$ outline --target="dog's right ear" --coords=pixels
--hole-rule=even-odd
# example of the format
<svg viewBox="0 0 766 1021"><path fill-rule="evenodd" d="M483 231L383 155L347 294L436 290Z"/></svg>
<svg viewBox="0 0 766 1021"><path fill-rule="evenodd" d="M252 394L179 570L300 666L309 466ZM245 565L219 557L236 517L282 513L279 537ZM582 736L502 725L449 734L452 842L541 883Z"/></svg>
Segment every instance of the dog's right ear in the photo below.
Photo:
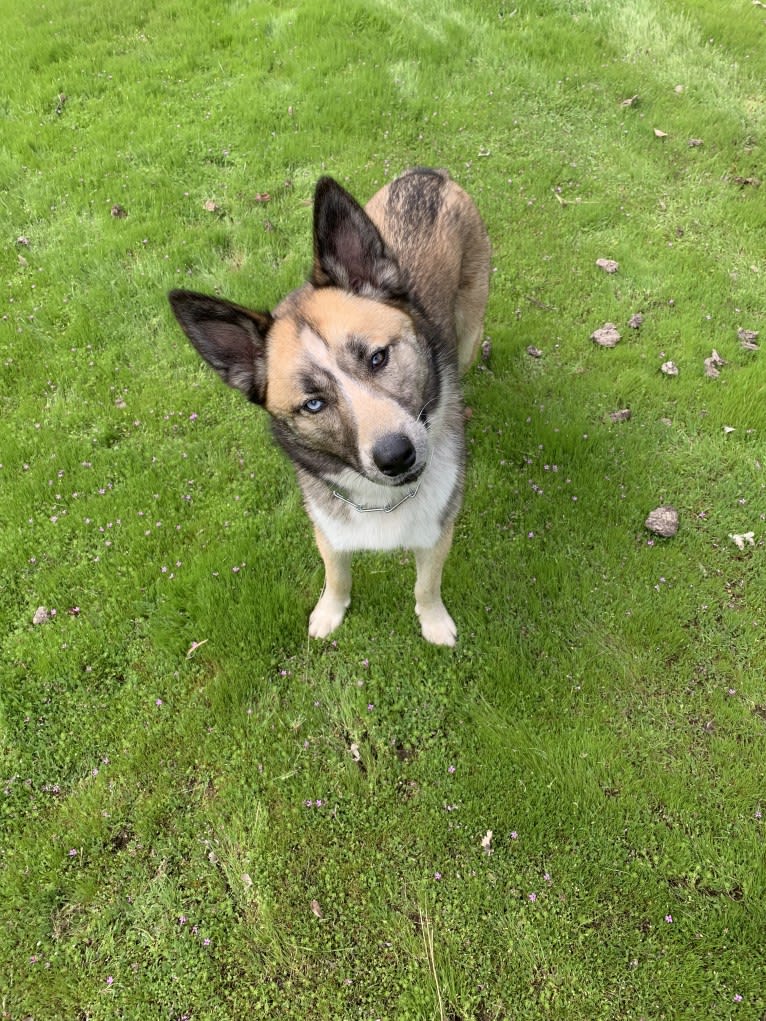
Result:
<svg viewBox="0 0 766 1021"><path fill-rule="evenodd" d="M241 391L253 403L264 404L266 392L265 346L267 334L274 320L269 313L257 313L223 300L184 290L173 290L168 296L174 314L190 341L205 361L210 364L228 385Z"/></svg>

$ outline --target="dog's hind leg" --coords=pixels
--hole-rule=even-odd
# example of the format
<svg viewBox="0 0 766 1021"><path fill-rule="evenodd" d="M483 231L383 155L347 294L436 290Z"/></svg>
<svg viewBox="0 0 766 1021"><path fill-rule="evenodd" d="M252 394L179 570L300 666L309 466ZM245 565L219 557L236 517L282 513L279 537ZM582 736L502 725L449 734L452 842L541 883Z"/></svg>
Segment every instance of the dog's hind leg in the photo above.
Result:
<svg viewBox="0 0 766 1021"><path fill-rule="evenodd" d="M454 646L457 636L457 628L441 599L441 583L443 567L451 546L454 526L450 524L445 529L436 545L426 549L415 549L417 575L415 588L416 612L420 619L422 635L429 642L439 645Z"/></svg>
<svg viewBox="0 0 766 1021"><path fill-rule="evenodd" d="M317 638L325 638L340 626L350 601L352 553L336 551L329 543L319 528L315 525L315 535L316 543L325 566L325 584L321 595L310 617L309 624L309 636Z"/></svg>
<svg viewBox="0 0 766 1021"><path fill-rule="evenodd" d="M483 322L488 298L491 254L490 246L483 225L476 214L462 259L459 285L455 300L454 311L459 373L463 374L473 363L477 355L483 333Z"/></svg>

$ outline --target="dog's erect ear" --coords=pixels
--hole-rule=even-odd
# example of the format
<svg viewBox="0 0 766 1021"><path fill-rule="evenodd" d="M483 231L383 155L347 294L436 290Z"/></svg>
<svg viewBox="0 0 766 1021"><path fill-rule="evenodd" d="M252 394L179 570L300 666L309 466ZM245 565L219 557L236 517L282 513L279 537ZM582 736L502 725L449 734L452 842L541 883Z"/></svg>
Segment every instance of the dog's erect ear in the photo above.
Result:
<svg viewBox="0 0 766 1021"><path fill-rule="evenodd" d="M396 260L387 248L377 228L359 203L332 178L324 177L317 182L314 203L314 260L311 283L318 287L335 286L358 294L387 298L400 298L406 296L403 275Z"/></svg>
<svg viewBox="0 0 766 1021"><path fill-rule="evenodd" d="M265 346L267 334L273 322L270 314L253 312L223 300L188 291L174 290L168 296L173 311L181 327L204 360L210 364L227 384L241 391L254 403L264 404L266 391Z"/></svg>

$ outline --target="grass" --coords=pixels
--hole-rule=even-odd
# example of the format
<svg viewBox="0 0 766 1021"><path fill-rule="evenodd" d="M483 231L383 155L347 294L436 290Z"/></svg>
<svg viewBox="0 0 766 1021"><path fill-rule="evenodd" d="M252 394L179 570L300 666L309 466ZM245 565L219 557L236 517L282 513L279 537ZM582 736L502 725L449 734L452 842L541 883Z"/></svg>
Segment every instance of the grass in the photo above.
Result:
<svg viewBox="0 0 766 1021"><path fill-rule="evenodd" d="M2 0L0 396L0 1016L5 1019L462 1019L759 1019L766 1015L764 987L764 574L766 379L762 353L742 350L737 329L764 329L764 10L735 0L522 0L507 6L482 2L215 3L15 4ZM446 165L478 201L494 245L490 359L468 375L470 465L465 507L445 576L445 596L462 636L454 654L424 645L411 607L411 556L359 558L352 611L333 642L307 642L305 625L323 576L290 469L270 444L265 422L204 370L171 321L164 293L181 284L268 308L301 280L310 261L310 194L317 176L331 172L363 199L406 165ZM651 539L642 521L660 503L676 505L682 524L674 540ZM598 349L588 338L607 320L624 334L615 350ZM702 363L714 347L727 361L718 379L706 379ZM755 544L740 551L728 536L753 531ZM594 266L603 256L621 264L611 277ZM615 425L608 413L627 406L632 419ZM675 379L658 371L668 358L681 368ZM33 626L40 605L56 615Z"/></svg>

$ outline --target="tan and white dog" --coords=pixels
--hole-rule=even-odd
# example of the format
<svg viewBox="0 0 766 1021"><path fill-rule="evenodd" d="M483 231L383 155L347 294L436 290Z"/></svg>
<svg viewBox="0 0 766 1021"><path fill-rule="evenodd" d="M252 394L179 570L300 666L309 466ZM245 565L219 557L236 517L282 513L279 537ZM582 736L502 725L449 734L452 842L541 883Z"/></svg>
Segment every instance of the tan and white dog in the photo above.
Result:
<svg viewBox="0 0 766 1021"><path fill-rule="evenodd" d="M288 295L272 313L251 311L220 299L186 291L172 291L169 297L176 318L198 352L228 384L270 413L273 435L294 465L325 568L325 587L310 617L309 635L325 638L340 625L350 601L352 553L359 550L413 549L416 563L415 605L424 638L435 644L454 645L457 630L441 599L441 579L463 493L465 461L464 417L458 377L472 364L480 343L489 284L490 248L485 227L471 198L443 171L415 168L381 189L364 208L332 178L322 178L316 186L314 206L314 263L309 281Z"/></svg>

